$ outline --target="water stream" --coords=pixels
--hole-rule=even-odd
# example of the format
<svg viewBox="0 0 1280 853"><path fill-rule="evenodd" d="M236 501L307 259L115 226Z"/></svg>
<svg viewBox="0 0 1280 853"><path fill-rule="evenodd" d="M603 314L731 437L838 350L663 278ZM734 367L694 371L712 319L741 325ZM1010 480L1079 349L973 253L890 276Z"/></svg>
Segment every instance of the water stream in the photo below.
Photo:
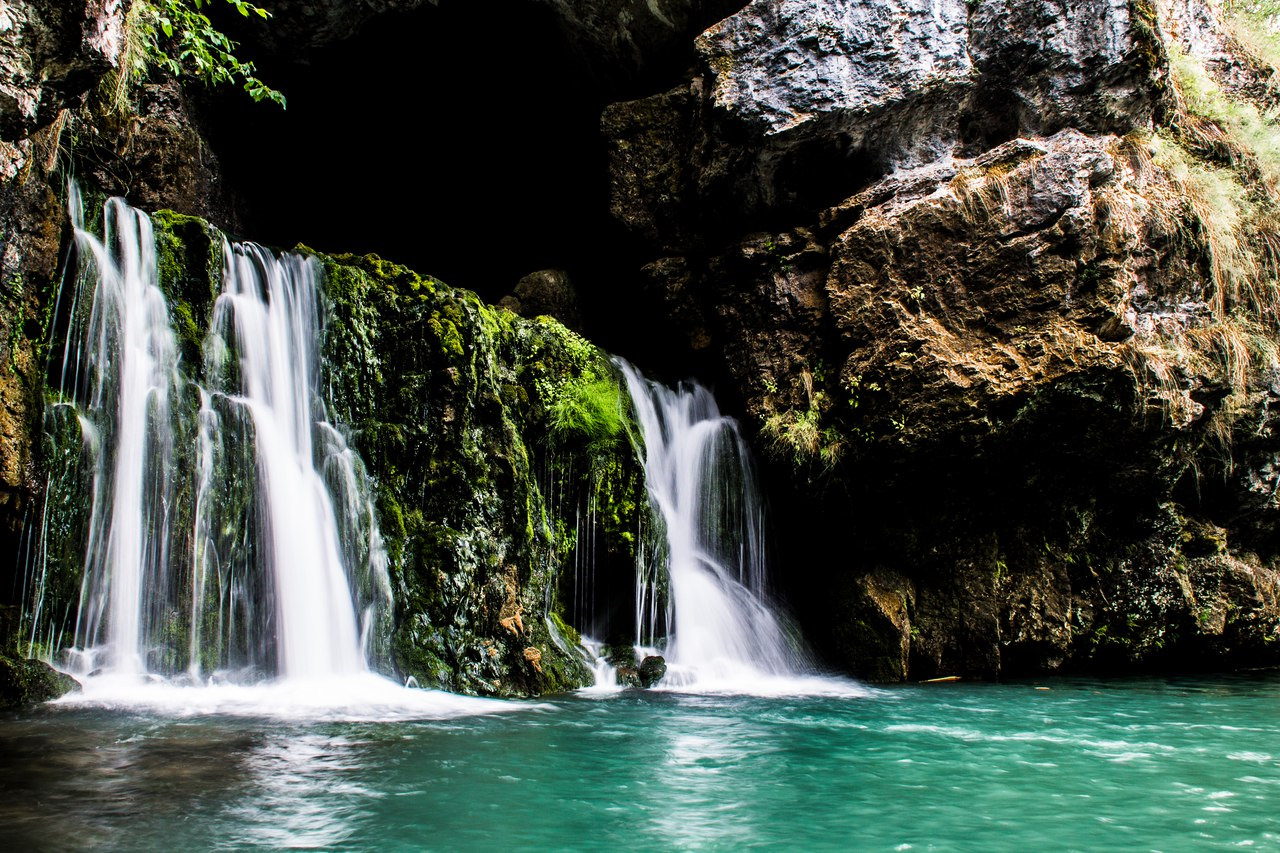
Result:
<svg viewBox="0 0 1280 853"><path fill-rule="evenodd" d="M636 579L636 646L643 648L665 634L668 671L661 685L681 689L747 692L830 689L808 676L812 669L797 634L788 626L769 599L762 499L755 484L750 452L733 419L721 414L710 391L689 381L673 388L646 379L630 364L619 360L644 438L645 481L655 514L663 520L664 547L652 549L653 564L642 563ZM667 604L663 608L659 591L665 584Z"/></svg>

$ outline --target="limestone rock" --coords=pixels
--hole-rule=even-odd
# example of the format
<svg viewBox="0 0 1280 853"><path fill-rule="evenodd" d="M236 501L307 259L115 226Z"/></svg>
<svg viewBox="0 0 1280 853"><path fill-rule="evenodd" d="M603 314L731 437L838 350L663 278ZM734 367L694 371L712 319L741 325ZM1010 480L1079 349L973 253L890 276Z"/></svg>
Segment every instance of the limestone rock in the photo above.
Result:
<svg viewBox="0 0 1280 853"><path fill-rule="evenodd" d="M708 30L697 39L700 56L711 72L707 93L713 105L765 137L845 134L850 148L863 148L877 131L876 142L900 141L888 159L929 160L953 135L954 105L968 84L972 69L967 48L967 11L964 0L894 0L888 3L839 0L815 3L808 0L758 0Z"/></svg>
<svg viewBox="0 0 1280 853"><path fill-rule="evenodd" d="M995 133L1050 134L1067 127L1089 132L1123 134L1135 128L1150 127L1167 72L1153 8L1124 0L1087 0L1073 4L1068 14L1061 5L1047 0L984 0L972 5L970 51L981 76L973 114L1004 123L1004 128L991 128Z"/></svg>
<svg viewBox="0 0 1280 853"><path fill-rule="evenodd" d="M129 4L128 0L77 0L68 3L55 0L9 0L0 7L0 139L11 142L28 136L32 131L51 122L60 110L70 105L97 83L103 74L116 65L121 48L124 20Z"/></svg>
<svg viewBox="0 0 1280 853"><path fill-rule="evenodd" d="M609 107L601 124L609 142L614 215L665 254L717 242L764 219L815 211L864 188L897 169L911 168L961 154L972 155L1019 135L1049 135L1068 126L1088 132L1121 134L1152 126L1154 116L1166 106L1167 58L1151 7L1114 0L1089 0L1067 15L1051 3L896 0L889 4L858 0L758 0L703 32L696 42L701 61L687 87Z"/></svg>

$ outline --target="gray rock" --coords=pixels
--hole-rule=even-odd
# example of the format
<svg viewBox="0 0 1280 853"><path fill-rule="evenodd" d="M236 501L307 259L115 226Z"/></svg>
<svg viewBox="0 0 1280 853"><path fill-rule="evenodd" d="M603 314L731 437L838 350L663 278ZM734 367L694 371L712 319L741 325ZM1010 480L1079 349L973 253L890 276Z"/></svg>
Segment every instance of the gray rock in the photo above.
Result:
<svg viewBox="0 0 1280 853"><path fill-rule="evenodd" d="M706 69L705 96L711 115L699 188L715 197L721 173L748 177L728 190L726 205L750 211L805 203L843 182L856 183L858 173L926 162L950 150L958 136L957 107L972 85L972 68L967 50L965 0L893 0L884 4L853 0L767 2L759 0L701 34L696 43Z"/></svg>
<svg viewBox="0 0 1280 853"><path fill-rule="evenodd" d="M601 127L609 139L614 215L665 254L734 236L734 223L758 222L762 215L809 215L854 193L887 174L960 154L972 155L1019 135L1049 135L1065 128L1118 135L1151 125L1156 112L1166 106L1167 58L1151 7L1114 0L1094 0L1074 5L1069 15L1052 3L1003 0L893 0L884 4L865 0L758 0L704 32L695 42L703 65L687 85L649 98L615 104L605 111Z"/></svg>
<svg viewBox="0 0 1280 853"><path fill-rule="evenodd" d="M967 14L964 0L894 0L874 3L863 0L832 0L816 3L806 0L757 0L742 11L707 30L696 40L699 53L711 71L708 94L716 108L731 114L765 137L840 132L852 134L854 147L861 144L867 128L887 111L903 111L944 89L952 92L951 110L939 116L915 116L918 127L908 143L932 135L928 126L935 120L946 123L954 107L954 97L967 88L972 68L967 51Z"/></svg>
<svg viewBox="0 0 1280 853"><path fill-rule="evenodd" d="M1090 132L1122 134L1137 128L1150 126L1165 72L1164 51L1153 21L1143 21L1128 0L1088 0L1072 4L1068 12L1061 3L1048 0L983 0L974 6L970 20L970 51L981 76L977 110L1005 120L1005 133L1050 134L1068 127Z"/></svg>

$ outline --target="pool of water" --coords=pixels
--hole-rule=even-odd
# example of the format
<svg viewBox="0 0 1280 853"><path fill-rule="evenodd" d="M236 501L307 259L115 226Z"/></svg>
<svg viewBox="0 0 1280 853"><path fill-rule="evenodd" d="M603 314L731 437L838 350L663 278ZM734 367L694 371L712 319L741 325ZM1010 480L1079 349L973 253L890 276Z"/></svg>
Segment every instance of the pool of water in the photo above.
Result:
<svg viewBox="0 0 1280 853"><path fill-rule="evenodd" d="M1039 850L1181 850L1280 845L1280 676L1106 681L1064 680L998 685L947 684L855 691L836 696L748 696L639 692L568 696L439 720L339 721L53 706L0 720L0 818L6 849L199 849L226 848L668 850L674 849Z"/></svg>

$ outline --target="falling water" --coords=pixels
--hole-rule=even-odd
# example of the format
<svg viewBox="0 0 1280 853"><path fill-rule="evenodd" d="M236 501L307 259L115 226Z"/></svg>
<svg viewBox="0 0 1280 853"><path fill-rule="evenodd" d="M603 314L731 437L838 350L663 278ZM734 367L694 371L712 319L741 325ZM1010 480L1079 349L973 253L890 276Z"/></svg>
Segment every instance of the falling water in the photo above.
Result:
<svg viewBox="0 0 1280 853"><path fill-rule="evenodd" d="M69 667L82 676L104 674L127 680L178 676L188 683L251 681L273 676L309 680L357 676L368 671L367 653L391 605L385 557L362 464L327 415L321 393L323 308L317 263L297 255L276 256L256 245L224 243L223 284L203 348L202 385L190 379L198 373L182 364L157 272L155 243L149 218L117 198L106 203L102 241L85 229L77 191L72 186L70 206L80 267L65 351L60 394L47 423L66 423L65 411L75 411L82 457L92 473L91 505L85 519L83 580ZM67 500L51 486L48 504Z"/></svg>
<svg viewBox="0 0 1280 853"><path fill-rule="evenodd" d="M733 419L721 415L711 394L697 383L684 383L674 389L646 380L633 366L620 361L644 438L646 484L655 513L665 522L666 549L656 549L665 559L665 574L643 565L637 580L637 647L667 630L666 656L669 667L665 685L748 689L762 679L789 678L809 668L798 642L768 601L762 506L754 481L749 453ZM666 608L659 613L660 589L665 579L667 585Z"/></svg>
<svg viewBox="0 0 1280 853"><path fill-rule="evenodd" d="M81 607L76 625L77 647L95 651L86 660L91 667L104 666L119 674L136 675L146 670L145 645L164 615L152 604L164 601L171 549L171 525L175 483L173 403L181 382L177 369L177 347L157 280L155 246L150 219L113 198L104 210L104 238L101 242L84 230L81 200L73 187L70 206L77 249L87 261L80 270L78 294L91 287L92 298L85 332L82 367L69 380L64 369L62 396L76 398L84 381L88 398L79 419L86 446L94 456L93 490Z"/></svg>
<svg viewBox="0 0 1280 853"><path fill-rule="evenodd" d="M260 510L258 546L275 590L276 637L282 675L309 677L352 674L364 668L348 573L343 563L334 506L322 475L316 468L315 435L323 422L316 409L319 370L316 263L294 254L277 259L259 246L225 247L224 287L214 312L213 376L225 374L220 360L231 352L239 353L239 395L226 388L228 400L248 411L256 451L257 501Z"/></svg>

